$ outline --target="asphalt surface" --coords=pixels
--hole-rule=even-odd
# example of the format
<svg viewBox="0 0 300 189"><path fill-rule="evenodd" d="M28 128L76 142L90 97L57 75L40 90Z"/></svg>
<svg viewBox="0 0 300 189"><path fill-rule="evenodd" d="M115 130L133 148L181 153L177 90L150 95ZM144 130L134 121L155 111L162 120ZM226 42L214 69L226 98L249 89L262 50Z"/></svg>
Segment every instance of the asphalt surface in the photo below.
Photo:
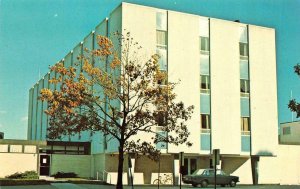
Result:
<svg viewBox="0 0 300 189"><path fill-rule="evenodd" d="M115 189L115 186L111 185L101 185L81 184L60 183L53 183L50 185L39 185L35 186L31 185L25 186L0 186L0 189ZM252 186L238 185L234 188L226 187L216 187L219 189L270 189L300 189L300 185L264 185ZM145 186L134 186L134 189L156 189L159 187L155 186L149 186L143 185ZM179 189L179 186L160 186L160 189ZM182 189L190 189L194 188L194 187L187 185L183 186L182 185ZM124 186L124 189L132 189L131 186ZM214 188L214 186L210 186L206 188Z"/></svg>

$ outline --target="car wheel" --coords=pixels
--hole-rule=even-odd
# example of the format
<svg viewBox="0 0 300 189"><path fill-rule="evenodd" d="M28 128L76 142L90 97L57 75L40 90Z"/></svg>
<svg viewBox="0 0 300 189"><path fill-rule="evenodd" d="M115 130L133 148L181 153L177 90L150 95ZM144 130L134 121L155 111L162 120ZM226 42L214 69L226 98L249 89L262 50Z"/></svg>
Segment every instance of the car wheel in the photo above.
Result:
<svg viewBox="0 0 300 189"><path fill-rule="evenodd" d="M232 187L235 187L236 186L236 182L233 180L231 180L229 184L231 188Z"/></svg>
<svg viewBox="0 0 300 189"><path fill-rule="evenodd" d="M202 188L203 187L207 187L208 186L208 182L205 180L204 179L201 183Z"/></svg>
<svg viewBox="0 0 300 189"><path fill-rule="evenodd" d="M225 187L225 184L222 184L221 187Z"/></svg>
<svg viewBox="0 0 300 189"><path fill-rule="evenodd" d="M195 184L195 183L191 185L194 187L198 187L199 185L200 184Z"/></svg>

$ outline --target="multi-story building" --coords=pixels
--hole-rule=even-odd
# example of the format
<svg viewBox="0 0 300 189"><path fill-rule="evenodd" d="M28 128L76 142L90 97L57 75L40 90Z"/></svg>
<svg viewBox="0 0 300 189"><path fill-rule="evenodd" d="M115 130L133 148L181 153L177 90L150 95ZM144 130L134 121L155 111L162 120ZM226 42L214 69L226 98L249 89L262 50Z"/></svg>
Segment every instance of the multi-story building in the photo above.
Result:
<svg viewBox="0 0 300 189"><path fill-rule="evenodd" d="M158 148L164 148L159 171L156 163L144 157L133 159L133 170L135 177L135 183L151 183L158 173L170 173L177 180L179 173L179 165L178 152L185 152L184 167L185 174L189 174L198 168L206 168L211 166L211 156L213 149L220 149L221 159L221 167L225 172L239 174L241 183L257 183L259 174L259 183L276 183L274 175L268 175L270 171L268 162L272 161L277 155L278 136L277 121L277 95L276 72L275 33L274 28L269 28L201 16L127 3L123 3L111 13L109 18L104 20L68 54L62 60L65 66L74 66L78 56L84 53L85 48L92 49L96 47L96 36L109 34L116 31L130 31L133 38L143 46L143 53L150 55L157 53L161 56L160 62L160 68L167 72L169 81L181 81L175 90L178 99L189 105L194 105L195 109L192 117L188 122L188 127L191 134L189 140L194 144L189 149L184 145L179 146L169 145ZM90 141L92 157L91 176L95 177L97 172L110 172L111 177L114 177L117 167L117 144L114 140L107 143L100 132L92 135L89 131L75 136L66 137L62 140L82 142ZM56 76L54 72L49 72L30 89L28 140L46 140L46 130L48 126L48 116L42 112L47 108L46 102L38 101L39 91L43 88L57 89L59 86L49 83L49 79ZM258 161L260 165L258 170Z"/></svg>

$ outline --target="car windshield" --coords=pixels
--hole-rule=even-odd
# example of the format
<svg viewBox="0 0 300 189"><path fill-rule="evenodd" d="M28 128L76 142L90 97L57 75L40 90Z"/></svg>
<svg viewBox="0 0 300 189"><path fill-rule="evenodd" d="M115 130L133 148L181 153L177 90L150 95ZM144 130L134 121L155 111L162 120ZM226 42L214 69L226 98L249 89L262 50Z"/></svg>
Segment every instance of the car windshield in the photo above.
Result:
<svg viewBox="0 0 300 189"><path fill-rule="evenodd" d="M204 170L205 169L198 169L191 174L193 175L199 175L203 174Z"/></svg>

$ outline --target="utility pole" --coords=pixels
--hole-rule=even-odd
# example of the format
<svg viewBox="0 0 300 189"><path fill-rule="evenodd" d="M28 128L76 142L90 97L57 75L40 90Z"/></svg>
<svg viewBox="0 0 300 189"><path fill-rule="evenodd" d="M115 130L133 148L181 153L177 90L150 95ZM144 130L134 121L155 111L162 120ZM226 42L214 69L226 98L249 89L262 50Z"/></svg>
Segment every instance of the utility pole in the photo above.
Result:
<svg viewBox="0 0 300 189"><path fill-rule="evenodd" d="M219 165L220 161L219 163L220 159L220 149L213 149L213 156L214 172L214 188L216 189L217 175L216 173L217 169L217 165Z"/></svg>
<svg viewBox="0 0 300 189"><path fill-rule="evenodd" d="M179 161L180 159L180 176L179 180L180 178L180 183L179 188L181 189L182 185L182 174L184 163L184 152L180 152Z"/></svg>

